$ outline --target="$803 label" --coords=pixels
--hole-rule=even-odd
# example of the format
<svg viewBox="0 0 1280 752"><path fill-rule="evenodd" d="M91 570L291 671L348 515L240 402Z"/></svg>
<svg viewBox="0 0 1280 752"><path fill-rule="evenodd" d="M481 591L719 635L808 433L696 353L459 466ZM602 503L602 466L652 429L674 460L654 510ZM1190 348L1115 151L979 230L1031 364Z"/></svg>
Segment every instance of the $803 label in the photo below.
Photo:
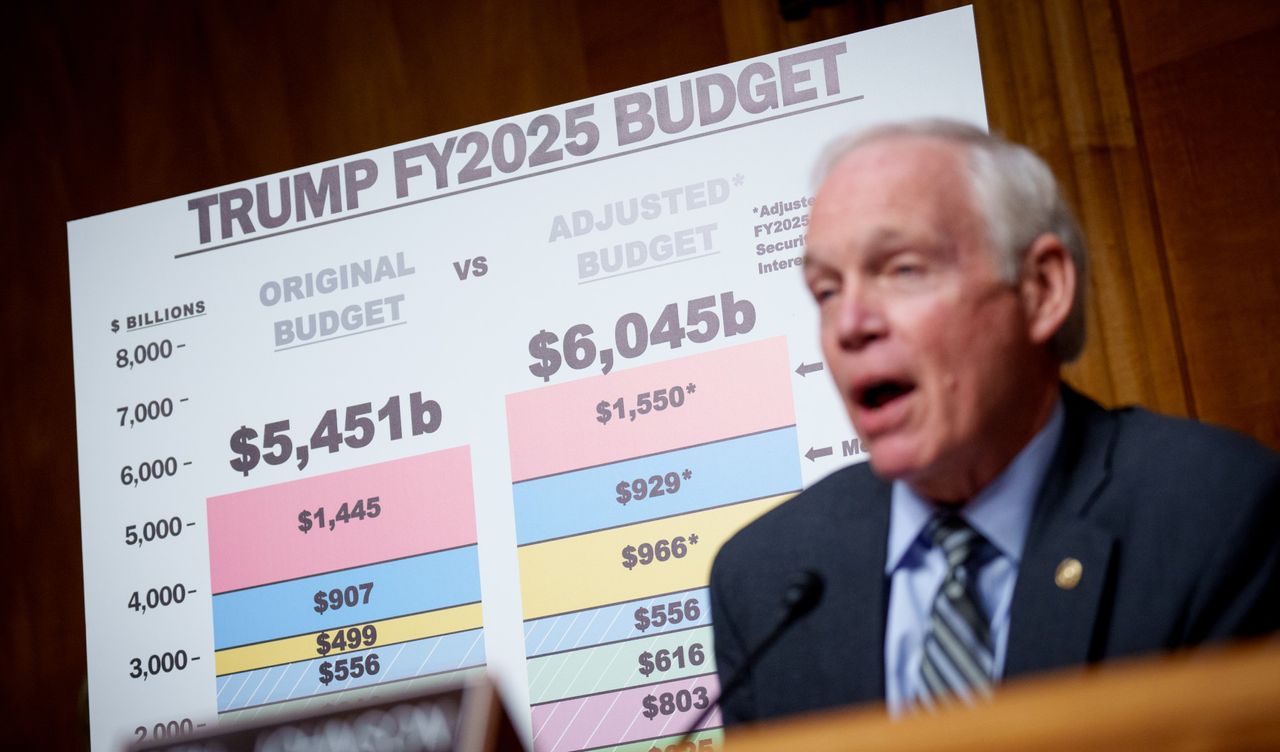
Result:
<svg viewBox="0 0 1280 752"><path fill-rule="evenodd" d="M709 707L711 701L706 687L697 686L690 689L683 689L672 692L665 692L646 695L642 701L643 708L642 713L647 719L653 720L660 716L668 716L677 713L684 713L693 710L703 710Z"/></svg>

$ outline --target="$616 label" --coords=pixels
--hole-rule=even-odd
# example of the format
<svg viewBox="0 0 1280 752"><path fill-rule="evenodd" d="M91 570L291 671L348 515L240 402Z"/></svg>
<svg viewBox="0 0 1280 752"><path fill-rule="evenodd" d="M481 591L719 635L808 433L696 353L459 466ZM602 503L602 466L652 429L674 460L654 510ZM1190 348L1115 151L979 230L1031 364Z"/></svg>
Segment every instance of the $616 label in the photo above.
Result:
<svg viewBox="0 0 1280 752"><path fill-rule="evenodd" d="M706 656L705 648L701 643L695 642L688 646L687 650L683 645L672 649L660 649L656 653L645 651L638 656L639 672L644 676L648 677L655 672L661 673L674 669L682 669L688 666L700 666L705 662Z"/></svg>

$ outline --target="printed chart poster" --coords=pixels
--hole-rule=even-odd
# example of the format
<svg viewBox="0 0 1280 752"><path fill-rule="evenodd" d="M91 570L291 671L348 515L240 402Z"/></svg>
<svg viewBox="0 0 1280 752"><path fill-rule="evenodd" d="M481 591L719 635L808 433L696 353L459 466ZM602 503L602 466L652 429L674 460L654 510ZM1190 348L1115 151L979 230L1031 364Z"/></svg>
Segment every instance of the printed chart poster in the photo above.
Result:
<svg viewBox="0 0 1280 752"><path fill-rule="evenodd" d="M986 126L972 12L960 9L354 156L69 223L69 237L92 741L99 750L479 676L496 681L517 726L536 750L708 750L722 740L707 581L719 545L751 520L862 453L821 362L816 313L800 275L814 165L827 142L860 127L902 118L946 116Z"/></svg>

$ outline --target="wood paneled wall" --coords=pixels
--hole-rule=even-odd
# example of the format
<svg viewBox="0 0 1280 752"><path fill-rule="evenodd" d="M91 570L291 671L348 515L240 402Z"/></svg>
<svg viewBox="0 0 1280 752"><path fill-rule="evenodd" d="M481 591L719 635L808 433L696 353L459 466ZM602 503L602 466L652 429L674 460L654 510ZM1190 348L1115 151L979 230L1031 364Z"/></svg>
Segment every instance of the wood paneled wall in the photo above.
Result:
<svg viewBox="0 0 1280 752"><path fill-rule="evenodd" d="M72 748L81 745L77 707L85 666L65 221L370 149L951 7L941 0L850 0L793 23L781 21L776 0L480 0L468 3L213 2L91 4L68 2L23 3L11 12L10 43L2 46L4 205L3 389L3 622L5 746ZM991 124L1043 153L1063 180L1093 243L1087 353L1068 373L1072 380L1107 403L1135 402L1232 426L1280 448L1279 256L1268 241L1280 235L1276 182L1280 172L1280 6L1267 0L978 0L975 8Z"/></svg>
<svg viewBox="0 0 1280 752"><path fill-rule="evenodd" d="M1174 2L1119 2L1119 17L1127 43L1131 95L1140 123L1156 218L1155 236L1163 242L1166 274L1182 349L1190 412L1203 420L1224 424L1249 433L1273 447L1280 447L1280 255L1276 248L1280 222L1280 2L1197 3L1181 0Z"/></svg>

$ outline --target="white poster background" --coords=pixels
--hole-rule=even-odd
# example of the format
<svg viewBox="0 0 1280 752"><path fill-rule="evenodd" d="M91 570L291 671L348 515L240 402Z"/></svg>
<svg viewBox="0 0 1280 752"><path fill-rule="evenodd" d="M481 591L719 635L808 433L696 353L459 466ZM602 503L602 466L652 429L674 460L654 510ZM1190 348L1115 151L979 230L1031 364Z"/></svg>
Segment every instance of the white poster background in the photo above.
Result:
<svg viewBox="0 0 1280 752"><path fill-rule="evenodd" d="M757 244L795 237L801 233L760 234L755 208L810 196L814 160L833 137L877 122L940 115L986 126L972 11L963 8L324 164L68 223L92 742L100 750L133 740L134 727L188 716L205 724L216 720L208 542L203 524L208 497L467 444L472 460L487 661L518 726L528 738L528 698L504 396L544 385L530 370L529 340L542 329L561 334L574 323L588 323L606 340L618 315L639 310L652 323L665 305L728 291L755 304L757 323L748 335L674 350L656 345L634 360L618 359L614 369L625 369L769 337L786 336L792 366L820 362L816 316L796 266L762 274L760 264L800 257L802 248L760 255ZM239 427L289 418L301 443L324 410L415 392L439 401L446 415L439 432L316 456L302 473L291 463L258 466L248 477L229 469L228 437ZM818 50L827 55L792 67L803 75L794 88L809 99L753 114L739 106L724 120L619 146L615 107L621 96L666 87L678 102L679 83L715 72L735 81L748 65L762 62L776 71L787 54ZM591 104L600 142L587 154L503 173L460 185L455 154L447 187L436 188L428 159L414 158L423 173L407 180L408 196L396 197L396 152L477 131L491 136L506 122L527 133L535 116L548 112L563 125L565 110ZM233 221L231 238L223 239L219 213L210 208L209 242L201 242L196 199L266 181L274 197L279 180L356 160L376 162L378 179L358 194L359 206L247 234ZM720 204L551 242L555 220L586 208L599 218L606 204L713 180L729 181L730 193ZM833 455L802 462L805 486L857 457L842 457L841 443L854 437L825 371L792 381L801 456L811 447L834 447ZM578 254L706 224L715 224L710 247L676 262L604 280L580 280ZM274 339L275 321L403 293L401 325L281 351ZM259 301L264 283L400 252L414 269L413 275L272 306ZM123 544L124 526L175 514L199 523L195 534L137 550ZM184 671L142 682L129 677L130 658L179 648L204 658ZM124 607L131 592L177 580L200 592L181 606L138 614ZM171 478L132 487L120 483L121 467L168 454L192 462ZM111 321L202 300L206 314L141 330L112 332ZM178 394L188 398L171 418L121 428L116 408ZM117 369L115 352L163 338L188 345L170 359ZM453 264L485 256L489 272L461 280ZM549 383L596 376L600 368L572 369L565 365Z"/></svg>

